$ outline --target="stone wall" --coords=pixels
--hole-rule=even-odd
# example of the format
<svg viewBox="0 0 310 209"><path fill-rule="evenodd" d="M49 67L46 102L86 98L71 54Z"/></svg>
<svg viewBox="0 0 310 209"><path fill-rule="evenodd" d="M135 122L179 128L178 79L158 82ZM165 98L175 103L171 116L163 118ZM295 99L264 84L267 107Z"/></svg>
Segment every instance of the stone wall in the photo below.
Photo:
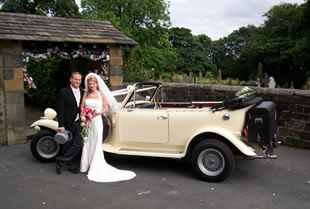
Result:
<svg viewBox="0 0 310 209"><path fill-rule="evenodd" d="M278 126L277 129L278 139L284 144L304 148L310 148L310 90L282 89L272 89L268 88L250 87L255 91L257 95L261 96L265 101L269 100L275 102L277 106L277 122ZM237 91L243 88L242 86L205 85L195 84L173 83L164 83L165 101L221 101L234 96Z"/></svg>
<svg viewBox="0 0 310 209"><path fill-rule="evenodd" d="M5 144L6 142L5 121L4 116L5 118L4 106L5 108L4 101L4 90L3 73L3 57L4 56L0 55L0 144Z"/></svg>
<svg viewBox="0 0 310 209"><path fill-rule="evenodd" d="M115 86L122 86L123 84L123 49L119 46L110 46L109 51L110 61L109 59L110 75L110 83L112 87Z"/></svg>
<svg viewBox="0 0 310 209"><path fill-rule="evenodd" d="M24 96L24 92L23 73L21 51L22 53L22 45L20 41L8 41L0 40L0 108L0 144L5 144L10 145L12 144L23 143L26 141L25 132L25 119Z"/></svg>

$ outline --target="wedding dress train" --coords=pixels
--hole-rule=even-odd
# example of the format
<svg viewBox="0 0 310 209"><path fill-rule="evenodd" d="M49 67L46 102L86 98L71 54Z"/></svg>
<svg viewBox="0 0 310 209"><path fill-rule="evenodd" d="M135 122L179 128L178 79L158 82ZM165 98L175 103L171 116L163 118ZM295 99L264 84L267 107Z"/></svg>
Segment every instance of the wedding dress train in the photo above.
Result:
<svg viewBox="0 0 310 209"><path fill-rule="evenodd" d="M81 160L80 169L81 172L88 172L87 176L89 180L97 182L114 182L132 179L137 175L133 171L120 170L108 164L104 158L104 154L102 150L102 143L103 125L101 116L96 116L91 122L91 127L88 136L88 140L84 143ZM89 107L97 110L95 111L100 112L102 107L102 100L101 96L99 92L97 92L99 99L85 99L85 107Z"/></svg>

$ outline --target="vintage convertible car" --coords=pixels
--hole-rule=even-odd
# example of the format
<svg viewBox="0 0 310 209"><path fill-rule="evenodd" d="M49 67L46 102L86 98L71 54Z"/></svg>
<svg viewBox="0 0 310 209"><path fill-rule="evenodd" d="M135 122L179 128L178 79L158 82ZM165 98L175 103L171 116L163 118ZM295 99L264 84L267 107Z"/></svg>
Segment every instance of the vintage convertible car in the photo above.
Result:
<svg viewBox="0 0 310 209"><path fill-rule="evenodd" d="M250 99L246 94L234 98L229 101L213 102L165 102L165 98L162 83L144 83L131 84L125 89L113 91L114 96L120 101L119 108L115 113L106 116L105 124L105 138L102 146L104 151L120 155L130 155L185 159L190 161L193 169L200 179L217 183L227 178L232 172L235 166L235 155L241 155L251 159L259 158L264 159L272 159L277 157L273 154L273 150L276 146L276 108L274 102L264 101L255 96ZM46 116L30 125L40 131L32 137L31 150L33 154L39 161L46 162L52 161L61 150L61 146L53 138L58 127L57 121L53 120L56 116L56 111L49 109L44 112Z"/></svg>

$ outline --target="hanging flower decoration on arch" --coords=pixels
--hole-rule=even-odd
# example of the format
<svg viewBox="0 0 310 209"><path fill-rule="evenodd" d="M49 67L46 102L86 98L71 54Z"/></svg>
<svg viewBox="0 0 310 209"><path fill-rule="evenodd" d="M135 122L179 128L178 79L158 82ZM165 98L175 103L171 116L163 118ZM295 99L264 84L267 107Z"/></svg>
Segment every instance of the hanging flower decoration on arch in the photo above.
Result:
<svg viewBox="0 0 310 209"><path fill-rule="evenodd" d="M109 61L109 57L108 50L104 50L99 54L95 54L83 48L80 48L76 50L73 50L71 53L63 51L60 51L58 47L54 47L50 48L47 48L46 52L44 53L40 53L36 54L32 53L27 49L23 49L22 51L23 61L24 63L28 63L30 58L33 58L36 62L40 62L41 60L46 58L50 55L56 55L64 59L73 59L78 58L80 57L89 59L93 61L97 61L101 60L105 62Z"/></svg>
<svg viewBox="0 0 310 209"><path fill-rule="evenodd" d="M23 67L24 75L24 81L28 84L28 88L32 88L35 89L37 88L34 82L33 81L32 76L31 78L27 72L27 66L25 66Z"/></svg>
<svg viewBox="0 0 310 209"><path fill-rule="evenodd" d="M76 50L74 50L70 52L62 51L57 46L55 47L47 48L45 53L31 53L28 49L24 48L22 50L23 61L25 65L23 69L24 73L24 80L27 84L29 89L30 88L37 88L31 76L27 72L27 68L26 64L30 61L30 58L34 59L36 62L40 62L41 60L46 58L50 55L55 55L60 57L64 59L73 59L81 57L84 58L94 61L98 61L102 60L103 62L101 69L102 78L106 81L108 77L107 74L107 68L106 64L109 60L109 54L108 50L103 50L101 53L97 54L93 53L90 51L80 47Z"/></svg>

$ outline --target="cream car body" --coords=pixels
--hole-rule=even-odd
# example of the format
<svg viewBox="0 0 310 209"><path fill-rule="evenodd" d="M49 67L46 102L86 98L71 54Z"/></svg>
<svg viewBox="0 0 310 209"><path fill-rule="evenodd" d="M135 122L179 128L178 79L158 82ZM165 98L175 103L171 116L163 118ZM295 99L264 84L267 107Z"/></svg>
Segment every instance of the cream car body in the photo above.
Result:
<svg viewBox="0 0 310 209"><path fill-rule="evenodd" d="M140 108L121 108L113 116L112 134L103 144L103 150L109 152L119 154L161 157L184 158L190 143L198 137L204 134L215 134L227 140L239 149L245 155L250 157L257 156L253 148L245 144L241 139L241 131L244 126L244 116L246 112L250 107L235 111L224 110L213 113L210 107L199 109L173 108L146 109ZM225 114L231 115L229 120L224 119Z"/></svg>

